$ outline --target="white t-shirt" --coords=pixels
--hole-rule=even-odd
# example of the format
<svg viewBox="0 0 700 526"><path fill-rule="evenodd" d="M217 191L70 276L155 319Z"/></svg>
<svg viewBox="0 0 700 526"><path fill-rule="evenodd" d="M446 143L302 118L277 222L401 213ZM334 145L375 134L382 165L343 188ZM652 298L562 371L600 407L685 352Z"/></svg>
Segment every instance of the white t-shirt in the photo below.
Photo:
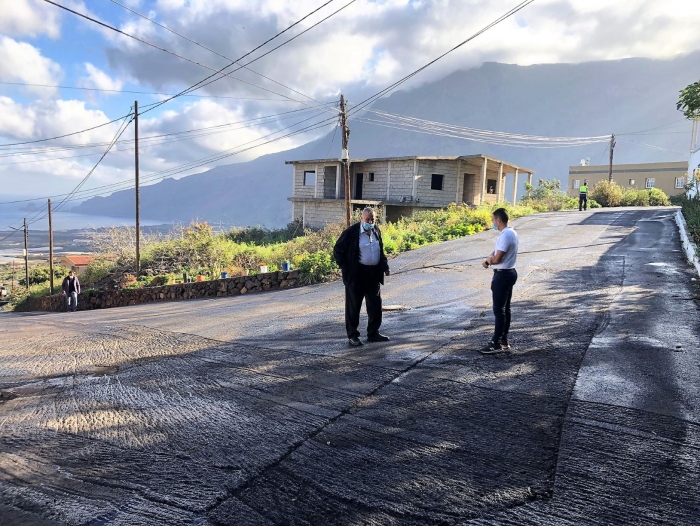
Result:
<svg viewBox="0 0 700 526"><path fill-rule="evenodd" d="M504 252L504 255L499 264L490 265L494 269L510 269L515 268L519 243L517 234L512 227L506 227L499 235L496 241L496 247L494 251L494 256L499 250Z"/></svg>

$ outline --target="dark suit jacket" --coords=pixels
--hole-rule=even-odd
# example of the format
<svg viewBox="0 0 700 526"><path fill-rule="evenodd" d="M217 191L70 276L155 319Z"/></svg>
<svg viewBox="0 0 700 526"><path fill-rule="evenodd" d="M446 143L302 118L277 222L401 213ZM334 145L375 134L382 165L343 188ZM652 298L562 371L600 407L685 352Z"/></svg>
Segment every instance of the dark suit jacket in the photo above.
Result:
<svg viewBox="0 0 700 526"><path fill-rule="evenodd" d="M360 266L360 252L359 247L360 223L356 223L344 230L334 247L334 260L341 269L344 284L347 285L354 282L357 271ZM387 258L384 252L382 236L379 227L375 226L374 232L379 242L380 248L380 260L377 266L378 281L383 284L384 282L384 272L389 270Z"/></svg>
<svg viewBox="0 0 700 526"><path fill-rule="evenodd" d="M66 276L63 281L62 284L62 291L66 293L67 295L69 292L69 278L70 277ZM80 284L78 277L74 275L75 285L75 290L78 295L81 291Z"/></svg>

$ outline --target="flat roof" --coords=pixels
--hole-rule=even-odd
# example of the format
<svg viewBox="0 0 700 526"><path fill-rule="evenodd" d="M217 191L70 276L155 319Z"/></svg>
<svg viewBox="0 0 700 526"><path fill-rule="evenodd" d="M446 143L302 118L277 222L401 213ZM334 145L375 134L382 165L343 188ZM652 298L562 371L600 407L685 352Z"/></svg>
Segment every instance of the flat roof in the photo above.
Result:
<svg viewBox="0 0 700 526"><path fill-rule="evenodd" d="M664 172L685 172L688 168L688 161L671 161L669 162L620 164L613 165L612 169L613 173L641 173ZM576 165L569 168L569 175L580 175L609 173L609 165L592 165L586 166Z"/></svg>
<svg viewBox="0 0 700 526"><path fill-rule="evenodd" d="M371 158L351 158L350 163L378 162L383 161L423 160L441 160L456 161L461 160L466 161L471 160L484 159L497 163L501 163L524 173L534 173L534 170L516 165L512 163L494 158L483 154L476 154L474 155L452 156L411 156L393 157ZM338 158L332 159L319 159L301 160L285 161L285 164L314 164L337 163L341 162Z"/></svg>

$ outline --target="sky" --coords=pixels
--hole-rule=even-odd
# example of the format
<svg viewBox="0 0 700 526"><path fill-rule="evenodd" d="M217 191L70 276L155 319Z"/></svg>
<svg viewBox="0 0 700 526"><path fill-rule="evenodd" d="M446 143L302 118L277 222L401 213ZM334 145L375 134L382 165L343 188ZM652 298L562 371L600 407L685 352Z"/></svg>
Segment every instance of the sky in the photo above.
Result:
<svg viewBox="0 0 700 526"><path fill-rule="evenodd" d="M133 123L119 121L99 126L129 114L136 99L139 103L140 169L143 179L171 173L179 177L231 162L246 161L266 153L289 149L333 130L336 103L342 92L351 103L364 100L453 47L517 5L519 0L155 0L59 0L54 1L169 51L172 55L115 32L41 0L0 0L0 203L19 197L59 196L71 191L91 170L124 124L128 125L114 148L91 174L83 189L131 182L134 176ZM538 0L413 78L403 89L439 79L455 71L493 61L525 65L540 63L565 63L638 57L665 59L700 49L700 2L685 0ZM299 36L253 64L196 91L149 110L150 106L196 83L245 54L325 3L317 12L245 59L246 63L292 37ZM326 118L330 121L322 127L264 144L287 133L284 128L299 123L293 131ZM32 142L95 127L100 128L52 141ZM180 34L179 36L129 11L127 7ZM188 134L155 137L189 130L202 130Z"/></svg>

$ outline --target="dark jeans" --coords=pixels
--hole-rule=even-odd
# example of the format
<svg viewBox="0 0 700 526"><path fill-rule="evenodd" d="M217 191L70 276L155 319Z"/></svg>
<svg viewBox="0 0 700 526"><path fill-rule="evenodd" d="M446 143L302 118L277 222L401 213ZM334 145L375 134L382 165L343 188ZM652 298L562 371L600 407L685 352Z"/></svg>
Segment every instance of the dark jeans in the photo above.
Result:
<svg viewBox="0 0 700 526"><path fill-rule="evenodd" d="M360 336L358 329L363 298L365 300L368 317L367 335L373 335L378 333L382 320L382 302L380 292L380 283L381 271L379 266L370 266L360 265L353 282L345 286L345 313L346 329L348 338Z"/></svg>
<svg viewBox="0 0 700 526"><path fill-rule="evenodd" d="M498 343L508 335L511 321L511 303L513 287L517 280L517 273L515 269L502 270L494 271L491 287L493 299L493 310L495 317L495 330L492 342Z"/></svg>
<svg viewBox="0 0 700 526"><path fill-rule="evenodd" d="M581 193L579 199L579 211L583 210L587 210L587 194Z"/></svg>

